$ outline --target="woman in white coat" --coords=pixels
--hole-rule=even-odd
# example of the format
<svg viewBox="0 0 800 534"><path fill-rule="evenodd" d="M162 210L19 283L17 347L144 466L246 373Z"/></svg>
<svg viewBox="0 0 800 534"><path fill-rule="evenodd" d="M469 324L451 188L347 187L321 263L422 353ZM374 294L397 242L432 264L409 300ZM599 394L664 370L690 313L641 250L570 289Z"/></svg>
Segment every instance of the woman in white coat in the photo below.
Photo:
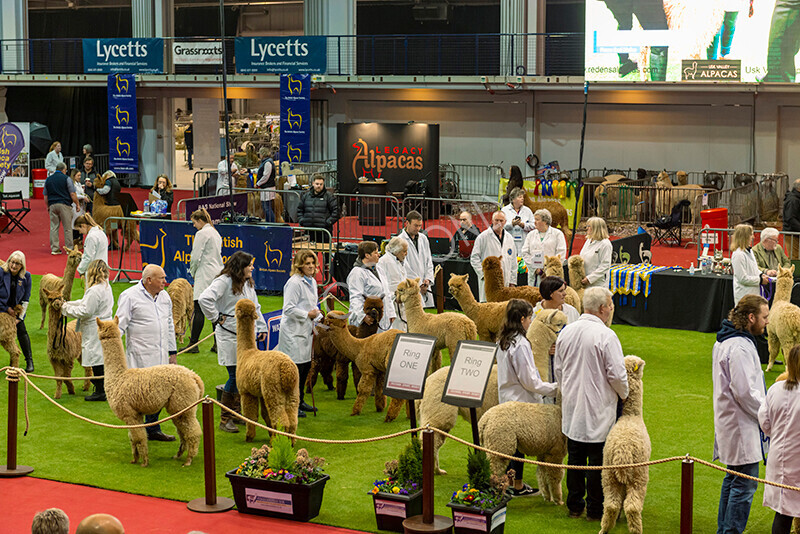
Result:
<svg viewBox="0 0 800 534"><path fill-rule="evenodd" d="M62 152L62 144L58 141L54 141L51 145L49 151L46 156L45 161L45 167L48 172L48 175L53 174L56 170L56 165L64 160Z"/></svg>
<svg viewBox="0 0 800 534"><path fill-rule="evenodd" d="M225 384L222 396L222 403L229 408L234 409L238 399L238 390L236 385L237 337L237 322L235 318L235 304L243 298L251 300L255 304L257 317L255 329L258 334L258 341L266 340L267 326L262 314L255 290L252 275L254 267L254 256L242 251L237 251L229 258L222 271L202 293L198 301L203 314L215 325L218 353L218 363L226 368L228 373L228 380ZM226 432L236 433L238 430L233 419L227 411L221 414L220 429Z"/></svg>
<svg viewBox="0 0 800 534"><path fill-rule="evenodd" d="M380 257L377 266L377 270L381 278L386 280L393 307L397 316L391 324L391 328L400 330L404 332L408 330L404 319L405 315L402 304L396 303L395 292L399 283L409 278L405 266L405 262L408 252L408 242L399 237L394 237L386 244L386 253Z"/></svg>
<svg viewBox="0 0 800 534"><path fill-rule="evenodd" d="M350 299L349 318L350 325L358 326L366 320L367 324L372 324L372 318L364 313L364 301L366 297L377 297L382 299L384 304L384 314L379 324L379 331L390 330L392 321L396 316L393 305L393 298L389 290L386 277L380 275L376 267L380 257L380 253L377 244L372 241L363 241L358 246L358 257L347 278L347 285Z"/></svg>
<svg viewBox="0 0 800 534"><path fill-rule="evenodd" d="M521 256L528 267L528 273L535 272L535 277L529 276L529 284L538 287L543 276L543 268L531 268L534 262L533 253L541 250L543 263L545 256L558 256L562 262L566 259L567 251L565 236L559 229L552 227L552 215L548 209L539 209L533 215L535 230L528 233L523 244Z"/></svg>
<svg viewBox="0 0 800 534"><path fill-rule="evenodd" d="M583 287L600 287L609 288L609 276L612 254L612 248L607 227L604 219L597 217L591 217L587 222L587 238L580 253L584 261L586 274L582 281Z"/></svg>
<svg viewBox="0 0 800 534"><path fill-rule="evenodd" d="M114 299L112 290L108 282L109 268L105 261L101 259L95 259L89 264L87 274L87 288L82 299L66 302L62 306L61 311L62 315L78 319L76 326L76 332L80 332L82 336L82 342L81 364L85 367L91 367L95 376L104 376L104 363L102 347L98 338L96 318L103 320L110 320L113 316ZM103 378L92 379L95 389L91 395L85 397L84 401L106 401Z"/></svg>
<svg viewBox="0 0 800 534"><path fill-rule="evenodd" d="M96 260L102 260L107 266L108 262L108 248L109 244L108 237L96 221L87 213L76 218L74 222L74 228L79 231L81 235L85 236L83 254L81 261L77 267L77 271L81 276L85 275L91 263ZM87 282L86 287L87 292L89 285Z"/></svg>
<svg viewBox="0 0 800 534"><path fill-rule="evenodd" d="M313 329L317 318L321 318L321 313L318 307L317 284L314 278L317 271L317 260L316 253L308 249L298 251L293 260L290 277L285 284L283 294L283 306L277 350L288 355L298 367L299 375L300 403L297 417L305 417L308 411L317 412L316 408L304 402L305 385L311 365L311 352L313 337Z"/></svg>
<svg viewBox="0 0 800 534"><path fill-rule="evenodd" d="M190 258L190 272L194 282L193 291L194 307L190 337L189 346L195 345L199 341L205 322L205 318L198 301L200 296L222 270L223 264L221 255L222 241L221 237L212 224L208 212L203 208L192 213L191 220L197 231L194 238ZM192 353L199 353L199 348L195 347L185 352ZM212 351L216 350L216 339Z"/></svg>
<svg viewBox="0 0 800 534"><path fill-rule="evenodd" d="M524 199L525 191L520 188L513 188L509 194L509 204L503 207L502 211L506 216L506 224L505 229L513 236L515 245L516 254L521 257L523 248L529 234L535 229L534 218L535 214L528 207L524 205Z"/></svg>
<svg viewBox="0 0 800 534"><path fill-rule="evenodd" d="M731 263L733 271L733 282L734 306L746 294L760 295L759 285L768 283L768 278L759 268L751 247L754 239L753 227L746 224L740 224L735 227L731 241Z"/></svg>

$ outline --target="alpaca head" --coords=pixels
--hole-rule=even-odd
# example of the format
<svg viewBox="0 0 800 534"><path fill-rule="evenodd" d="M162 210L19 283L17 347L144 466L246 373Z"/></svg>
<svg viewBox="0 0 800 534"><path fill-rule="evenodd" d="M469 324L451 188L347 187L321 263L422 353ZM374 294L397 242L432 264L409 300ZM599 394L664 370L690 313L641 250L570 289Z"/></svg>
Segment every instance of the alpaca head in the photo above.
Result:
<svg viewBox="0 0 800 534"><path fill-rule="evenodd" d="M482 265L484 273L495 272L502 272L502 265L500 257L493 256L489 256L483 260Z"/></svg>
<svg viewBox="0 0 800 534"><path fill-rule="evenodd" d="M366 297L363 306L365 314L370 316L374 320L375 324L379 323L383 317L384 311L384 304L382 299L375 297Z"/></svg>
<svg viewBox="0 0 800 534"><path fill-rule="evenodd" d="M98 328L98 338L101 340L107 339L122 338L118 326L119 320L116 315L112 320L104 321L97 317L96 321Z"/></svg>
<svg viewBox="0 0 800 534"><path fill-rule="evenodd" d="M338 310L331 310L326 316L324 320L324 325L336 330L345 330L347 326L347 320L349 316L349 313L345 314L345 313Z"/></svg>
<svg viewBox="0 0 800 534"><path fill-rule="evenodd" d="M563 278L564 274L562 262L559 256L545 256L544 271L546 276L555 276Z"/></svg>
<svg viewBox="0 0 800 534"><path fill-rule="evenodd" d="M94 188L97 189L104 187L106 180L102 175L99 175L94 179L93 184Z"/></svg>
<svg viewBox="0 0 800 534"><path fill-rule="evenodd" d="M65 246L63 247L64 251L68 254L67 262L73 264L77 267L80 262L82 258L82 251L80 251L76 243L71 249Z"/></svg>
<svg viewBox="0 0 800 534"><path fill-rule="evenodd" d="M671 179L669 175L666 171L661 171L658 175L656 179L656 184L655 182L656 187L667 188L672 188L673 186Z"/></svg>
<svg viewBox="0 0 800 534"><path fill-rule="evenodd" d="M64 287L64 283L60 282L55 288L43 288L42 290L45 297L50 307L59 312L64 302L63 295Z"/></svg>
<svg viewBox="0 0 800 534"><path fill-rule="evenodd" d="M585 266L583 258L579 255L572 255L568 260L568 265L570 272L574 272L582 275L581 278L585 275Z"/></svg>
<svg viewBox="0 0 800 534"><path fill-rule="evenodd" d="M401 303L405 303L415 295L420 295L420 288L419 284L420 278L414 279L407 279L399 283L396 290L396 300Z"/></svg>
<svg viewBox="0 0 800 534"><path fill-rule="evenodd" d="M646 362L637 356L629 355L624 358L627 375L629 390L629 394L623 405L623 414L628 415L641 415L642 411L642 385L643 369Z"/></svg>
<svg viewBox="0 0 800 534"><path fill-rule="evenodd" d="M456 275L455 273L451 273L450 278L448 282L448 286L450 294L457 298L461 295L466 294L463 292L471 292L468 284L468 280L469 274L461 275Z"/></svg>
<svg viewBox="0 0 800 534"><path fill-rule="evenodd" d="M688 174L684 171L678 171L676 174L677 182L678 180L678 185L687 185L688 183Z"/></svg>
<svg viewBox="0 0 800 534"><path fill-rule="evenodd" d="M567 323L567 318L565 314L558 310L543 309L536 314L529 330L539 329L543 326L551 331L555 337L557 336Z"/></svg>
<svg viewBox="0 0 800 534"><path fill-rule="evenodd" d="M241 299L236 303L235 310L235 316L237 321L244 320L248 320L253 321L257 320L257 313L255 304L251 300L247 299Z"/></svg>
<svg viewBox="0 0 800 534"><path fill-rule="evenodd" d="M791 292L791 289L794 283L793 274L794 274L795 266L793 265L789 268L784 268L778 265L778 274L776 284L776 290L782 290Z"/></svg>

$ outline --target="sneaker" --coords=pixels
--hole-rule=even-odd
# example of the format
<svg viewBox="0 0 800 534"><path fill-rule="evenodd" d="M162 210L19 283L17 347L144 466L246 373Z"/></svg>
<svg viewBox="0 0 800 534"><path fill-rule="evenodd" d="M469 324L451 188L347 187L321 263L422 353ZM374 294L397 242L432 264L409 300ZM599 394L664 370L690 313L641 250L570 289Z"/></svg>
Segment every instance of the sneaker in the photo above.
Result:
<svg viewBox="0 0 800 534"><path fill-rule="evenodd" d="M62 253L59 251L51 251L51 254L54 255L59 255Z"/></svg>
<svg viewBox="0 0 800 534"><path fill-rule="evenodd" d="M299 408L301 411L308 412L317 412L317 408L310 405L304 401L300 403Z"/></svg>
<svg viewBox="0 0 800 534"><path fill-rule="evenodd" d="M192 348L187 350L186 348L182 349L184 352L184 354L196 354L200 352L199 347L200 346L195 346ZM193 342L189 341L191 342L186 346L189 347L198 342Z"/></svg>
<svg viewBox="0 0 800 534"><path fill-rule="evenodd" d="M95 392L85 397L84 398L85 401L107 401L107 398L105 393Z"/></svg>
<svg viewBox="0 0 800 534"><path fill-rule="evenodd" d="M306 412L302 410L298 410L298 418L303 418L307 417L307 416Z"/></svg>
<svg viewBox="0 0 800 534"><path fill-rule="evenodd" d="M510 487L506 490L508 494L514 497L532 496L536 496L540 494L540 490L532 487L527 484L523 483L522 488L518 489Z"/></svg>
<svg viewBox="0 0 800 534"><path fill-rule="evenodd" d="M160 431L148 435L148 440L153 441L171 442L176 440L175 436L166 434Z"/></svg>
<svg viewBox="0 0 800 534"><path fill-rule="evenodd" d="M579 511L569 511L569 514L568 514L570 518L579 518L582 516L583 512L583 510Z"/></svg>

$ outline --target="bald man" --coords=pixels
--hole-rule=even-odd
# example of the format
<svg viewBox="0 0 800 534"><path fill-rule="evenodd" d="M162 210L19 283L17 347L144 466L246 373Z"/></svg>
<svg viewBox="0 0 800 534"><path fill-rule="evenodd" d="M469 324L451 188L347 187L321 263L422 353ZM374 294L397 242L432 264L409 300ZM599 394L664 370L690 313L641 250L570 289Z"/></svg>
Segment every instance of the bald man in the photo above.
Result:
<svg viewBox="0 0 800 534"><path fill-rule="evenodd" d="M459 249L458 241L474 241L480 233L480 231L477 226L473 224L472 215L469 211L464 211L459 214L459 227L451 238L453 251L458 253Z"/></svg>
<svg viewBox="0 0 800 534"><path fill-rule="evenodd" d="M76 530L76 534L124 534L125 530L121 522L115 516L100 513L88 516L81 521Z"/></svg>

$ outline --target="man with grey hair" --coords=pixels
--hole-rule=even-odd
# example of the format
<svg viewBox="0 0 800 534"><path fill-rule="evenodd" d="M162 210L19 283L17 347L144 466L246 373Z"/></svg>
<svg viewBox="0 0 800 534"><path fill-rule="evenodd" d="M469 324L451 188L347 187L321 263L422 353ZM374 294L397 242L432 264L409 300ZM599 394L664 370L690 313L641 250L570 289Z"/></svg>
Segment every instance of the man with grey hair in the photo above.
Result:
<svg viewBox="0 0 800 534"><path fill-rule="evenodd" d="M757 265L761 271L769 276L777 276L778 272L778 267L791 268L791 262L778 242L780 234L778 230L774 228L768 227L760 232L760 241L752 249Z"/></svg>
<svg viewBox="0 0 800 534"><path fill-rule="evenodd" d="M568 439L568 465L602 465L605 440L616 419L618 401L628 397L628 382L621 345L615 333L606 325L612 316L614 308L611 291L602 287L592 287L585 290L583 301L584 312L578 320L565 326L557 340L553 364L555 377L560 386L562 394L562 430ZM585 506L588 520L600 520L603 513L603 494L600 471L568 470L567 475L567 505L570 517L580 517Z"/></svg>
<svg viewBox="0 0 800 534"><path fill-rule="evenodd" d="M783 208L783 232L800 232L800 178L793 182L792 188L785 194ZM785 236L785 243L789 252L789 258L793 260L800 259L800 237L796 236Z"/></svg>
<svg viewBox="0 0 800 534"><path fill-rule="evenodd" d="M73 180L67 177L65 173L67 165L61 161L56 164L56 171L46 179L44 186L44 199L48 207L50 222L50 242L51 254L56 255L62 254L59 245L59 223L62 227L64 236L64 247L73 248L73 230L72 226L73 214L72 206L74 202L76 207L80 205L76 192Z"/></svg>
<svg viewBox="0 0 800 534"><path fill-rule="evenodd" d="M503 270L503 276L504 286L516 286L517 280L518 264L513 239L509 232L505 232L506 217L503 211L495 211L492 216L492 226L481 233L475 242L470 259L470 264L478 277L479 297L479 302L486 302L483 267L482 262L489 256L500 257Z"/></svg>
<svg viewBox="0 0 800 534"><path fill-rule="evenodd" d="M38 512L34 517L32 522L31 529L32 534L69 534L69 519L64 511L58 508L51 508L46 510Z"/></svg>
<svg viewBox="0 0 800 534"><path fill-rule="evenodd" d="M381 278L386 281L392 305L396 308L397 316L392 320L391 328L397 329L405 332L407 329L405 321L405 315L402 304L398 304L395 299L395 292L399 283L403 281L409 277L406 269L405 262L408 252L408 242L396 235L386 244L386 253L379 258L376 268Z"/></svg>

